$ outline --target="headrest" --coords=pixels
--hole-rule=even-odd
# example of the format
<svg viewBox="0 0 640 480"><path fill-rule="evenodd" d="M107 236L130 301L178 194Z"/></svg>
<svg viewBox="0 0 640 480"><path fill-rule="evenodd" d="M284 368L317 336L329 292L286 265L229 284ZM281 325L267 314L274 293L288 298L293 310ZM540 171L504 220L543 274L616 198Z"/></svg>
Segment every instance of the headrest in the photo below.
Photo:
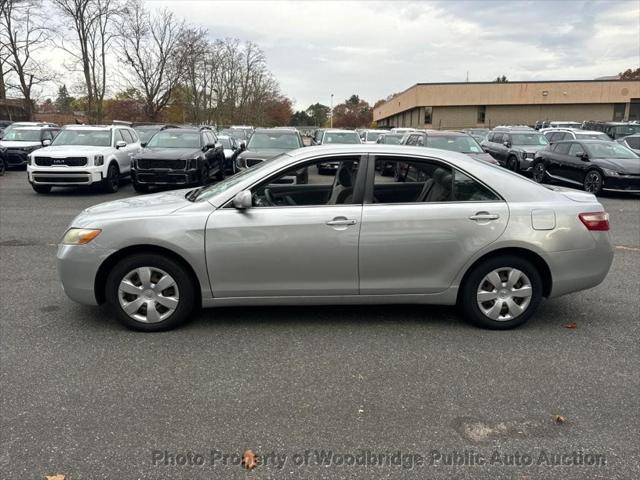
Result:
<svg viewBox="0 0 640 480"><path fill-rule="evenodd" d="M350 170L351 166L347 164L342 164L339 171L338 178L340 186L348 187L352 187L353 180L352 175Z"/></svg>

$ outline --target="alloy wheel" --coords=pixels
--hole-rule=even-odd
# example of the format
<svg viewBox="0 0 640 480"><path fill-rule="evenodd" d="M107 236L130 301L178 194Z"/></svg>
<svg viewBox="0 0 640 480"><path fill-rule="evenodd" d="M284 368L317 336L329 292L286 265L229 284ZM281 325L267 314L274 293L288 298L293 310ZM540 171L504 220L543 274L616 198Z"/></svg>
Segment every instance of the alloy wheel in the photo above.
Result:
<svg viewBox="0 0 640 480"><path fill-rule="evenodd" d="M601 189L602 179L599 173L595 171L587 172L584 182L584 186L586 191L592 193L598 193Z"/></svg>
<svg viewBox="0 0 640 480"><path fill-rule="evenodd" d="M509 267L494 269L483 278L478 287L476 295L477 304L481 312L490 319L497 321L506 321L514 319L526 311L530 303L533 291L530 279L520 270Z"/></svg>
<svg viewBox="0 0 640 480"><path fill-rule="evenodd" d="M167 272L155 267L144 266L132 270L123 277L118 286L118 298L120 306L129 317L139 322L148 323L157 323L166 319L174 313L179 303L179 291L176 281Z"/></svg>
<svg viewBox="0 0 640 480"><path fill-rule="evenodd" d="M536 165L533 170L533 178L536 182L541 183L544 181L545 177L546 171L544 163L541 162L537 164Z"/></svg>

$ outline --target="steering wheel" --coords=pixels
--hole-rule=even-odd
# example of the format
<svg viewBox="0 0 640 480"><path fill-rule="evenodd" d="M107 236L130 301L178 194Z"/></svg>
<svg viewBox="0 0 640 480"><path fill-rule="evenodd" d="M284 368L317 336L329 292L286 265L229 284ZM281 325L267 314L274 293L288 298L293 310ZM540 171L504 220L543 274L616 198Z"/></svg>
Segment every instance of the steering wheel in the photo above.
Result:
<svg viewBox="0 0 640 480"><path fill-rule="evenodd" d="M252 198L252 202L253 206L258 207L270 206L256 193L253 193Z"/></svg>
<svg viewBox="0 0 640 480"><path fill-rule="evenodd" d="M276 203L271 193L271 191L269 188L265 188L264 191L264 196L269 206L273 206L277 204Z"/></svg>

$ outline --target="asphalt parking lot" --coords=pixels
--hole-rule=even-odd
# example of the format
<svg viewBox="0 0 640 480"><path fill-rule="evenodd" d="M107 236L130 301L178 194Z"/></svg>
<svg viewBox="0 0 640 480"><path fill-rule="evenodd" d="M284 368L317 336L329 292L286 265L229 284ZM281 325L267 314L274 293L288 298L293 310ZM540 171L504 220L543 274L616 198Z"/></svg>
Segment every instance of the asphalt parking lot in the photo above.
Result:
<svg viewBox="0 0 640 480"><path fill-rule="evenodd" d="M276 308L228 308L203 311L186 326L173 332L146 334L127 331L112 319L107 309L79 306L65 297L58 283L55 265L56 243L73 217L86 206L135 194L129 183L113 196L87 190L54 189L51 195L38 195L29 188L24 171L10 171L0 179L1 402L0 477L4 479L39 479L61 473L68 479L353 478L497 478L630 479L640 477L638 394L640 354L640 197L610 196L600 199L610 213L616 256L607 280L595 289L544 302L536 316L523 328L502 332L480 330L461 321L453 308L420 306ZM263 455L263 463L249 473L236 463L245 448ZM553 465L553 455L569 455L577 465ZM330 465L317 465L322 450L335 454ZM389 465L374 465L371 457L386 453ZM481 456L493 464L469 465ZM352 458L367 465L344 465ZM585 465L597 456L597 465Z"/></svg>

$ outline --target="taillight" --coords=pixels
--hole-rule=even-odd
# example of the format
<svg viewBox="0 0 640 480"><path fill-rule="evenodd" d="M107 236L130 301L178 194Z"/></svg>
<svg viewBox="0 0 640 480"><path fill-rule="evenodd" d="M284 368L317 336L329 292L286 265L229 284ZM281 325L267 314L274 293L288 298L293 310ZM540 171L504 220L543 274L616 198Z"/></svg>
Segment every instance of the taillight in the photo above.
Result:
<svg viewBox="0 0 640 480"><path fill-rule="evenodd" d="M604 212L589 212L585 213L580 213L579 218L589 231L607 231L610 229L609 224L609 217L608 213Z"/></svg>

